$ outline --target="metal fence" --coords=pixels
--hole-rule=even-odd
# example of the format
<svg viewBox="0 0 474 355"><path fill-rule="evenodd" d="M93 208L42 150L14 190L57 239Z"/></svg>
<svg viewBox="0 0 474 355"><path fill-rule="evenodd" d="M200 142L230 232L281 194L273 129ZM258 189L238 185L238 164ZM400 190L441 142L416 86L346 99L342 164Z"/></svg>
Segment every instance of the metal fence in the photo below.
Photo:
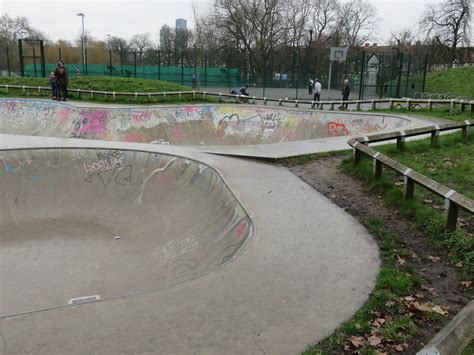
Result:
<svg viewBox="0 0 474 355"><path fill-rule="evenodd" d="M158 50L148 55L146 61L136 52L117 53L110 50L89 49L85 51L85 63L81 62L81 52L69 54L69 63L64 49L53 53L46 48L46 55L42 59L32 46L23 48L26 55L21 66L11 49L2 54L8 58L8 74L35 77L45 76L56 67L55 61L63 56L71 75L129 77L168 81L184 85L192 86L192 74L196 73L198 77L197 85L201 87L213 87L226 88L229 93L247 83L256 95L267 96L267 89L286 89L288 98L297 99L303 98L309 94L308 82L310 77L319 79L323 88L328 88L329 68L329 53L322 49L319 54L305 53L290 53L290 58L275 54L270 60L264 73L256 74L243 59L230 54L221 58L212 58L210 54L198 49L179 54L174 62L166 61ZM386 53L375 48L366 49L350 50L346 61L342 63L334 62L331 68L331 86L336 92L341 89L343 80L348 78L351 88L351 96L359 99L391 97L414 97L415 92L424 92L426 73L429 66L428 58L424 53L404 52L398 49ZM42 73L43 61L46 71Z"/></svg>

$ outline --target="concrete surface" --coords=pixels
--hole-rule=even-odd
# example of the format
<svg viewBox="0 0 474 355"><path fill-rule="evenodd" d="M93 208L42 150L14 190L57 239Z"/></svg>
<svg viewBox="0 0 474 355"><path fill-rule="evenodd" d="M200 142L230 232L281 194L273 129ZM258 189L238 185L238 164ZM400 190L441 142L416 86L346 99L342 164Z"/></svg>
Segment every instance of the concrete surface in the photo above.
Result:
<svg viewBox="0 0 474 355"><path fill-rule="evenodd" d="M424 348L417 353L417 355L450 355L459 354L462 350L474 337L474 301L471 301L427 344Z"/></svg>
<svg viewBox="0 0 474 355"><path fill-rule="evenodd" d="M40 149L31 164L43 171L44 165L39 157L56 156L47 148L79 149L65 156L81 156L85 149L141 151L147 154L165 154L199 161L216 169L244 205L255 225L255 238L252 243L245 243L241 252L229 262L213 271L187 281L137 294L87 303L0 318L0 352L7 354L30 353L62 354L79 353L117 354L122 353L297 353L328 335L343 321L349 318L365 302L373 287L379 264L377 247L366 230L349 215L282 167L266 163L206 154L188 147L12 135L0 135L1 157L22 156L18 149ZM28 277L15 280L24 294L6 304L2 296L2 307L25 309L25 303L41 299L44 289L36 286L55 281L43 271L34 271L44 275L39 281ZM91 198L84 207L83 189L63 180L72 206L76 200L79 211L105 207L93 194L86 194ZM8 182L18 187L24 186L29 193L22 196L25 205L35 200L33 173L27 161L21 168L23 182ZM12 285L12 265L7 271L2 267L0 274L2 282ZM31 250L11 262L33 264ZM124 250L114 261L126 265L125 258L134 253L133 249ZM151 258L149 250L137 250L146 266ZM58 294L63 303L67 298L62 289L47 290L48 295ZM0 174L4 180L14 167L3 164ZM34 243L46 250L47 238ZM12 198L15 193L2 186L2 192ZM74 269L75 276L82 277L78 265ZM87 296L86 289L86 285L77 296ZM26 245L27 239L17 244L17 248ZM152 282L140 276L139 283ZM107 208L118 208L117 203L111 203ZM154 219L159 230L161 220ZM84 245L87 238L77 238ZM122 240L110 240L110 244L127 240ZM117 272L115 279L121 278L122 274ZM67 177L82 184L71 175Z"/></svg>
<svg viewBox="0 0 474 355"><path fill-rule="evenodd" d="M390 131L427 125L427 121L395 115L348 112L307 110L284 107L245 105L203 105L159 106L101 105L82 102L60 103L44 100L0 99L0 119L2 123L2 133L69 138L80 138L147 143L152 142L168 145L188 145L198 147L203 151L221 154L265 158L279 158L319 152L347 149L347 138L385 131Z"/></svg>
<svg viewBox="0 0 474 355"><path fill-rule="evenodd" d="M253 233L252 221L217 173L202 163L168 155L122 150L53 149L49 150L29 150L1 152L0 195L0 269L2 273L0 316L60 307L79 301L83 296L96 295L98 299L110 299L140 293L184 281L214 270L232 258Z"/></svg>

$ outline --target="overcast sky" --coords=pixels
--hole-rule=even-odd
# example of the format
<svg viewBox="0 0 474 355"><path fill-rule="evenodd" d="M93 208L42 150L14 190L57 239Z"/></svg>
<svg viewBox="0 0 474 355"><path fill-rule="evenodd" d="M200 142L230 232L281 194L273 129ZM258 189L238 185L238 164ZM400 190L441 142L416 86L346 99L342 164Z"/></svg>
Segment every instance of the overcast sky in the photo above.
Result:
<svg viewBox="0 0 474 355"><path fill-rule="evenodd" d="M75 15L80 12L85 14L85 28L94 38L105 39L108 34L129 39L133 34L151 32L154 40L158 42L159 29L164 23L174 27L176 18L184 18L188 20L188 29L194 26L192 6L192 0L133 0L126 1L98 0L60 0L0 0L0 13L7 13L11 16L26 16L33 27L47 34L49 38L53 40L62 39L71 40L79 35L81 28L81 19ZM391 32L404 28L409 28L416 32L416 25L426 3L440 0L372 0L371 2L378 8L381 19L378 34L377 42L382 43L389 38ZM200 11L204 11L213 2L208 0L194 0L198 5Z"/></svg>

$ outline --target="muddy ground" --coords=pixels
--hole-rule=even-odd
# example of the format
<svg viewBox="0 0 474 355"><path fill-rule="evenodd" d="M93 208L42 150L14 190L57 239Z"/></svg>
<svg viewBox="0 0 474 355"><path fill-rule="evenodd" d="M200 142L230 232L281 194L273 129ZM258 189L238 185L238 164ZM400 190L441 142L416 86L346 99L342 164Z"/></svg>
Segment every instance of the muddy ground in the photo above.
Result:
<svg viewBox="0 0 474 355"><path fill-rule="evenodd" d="M339 155L321 158L317 158L306 164L288 167L291 171L333 202L361 221L367 218L374 217L385 221L384 227L402 239L402 246L414 252L419 257L407 258L407 262L424 281L427 288L416 287L412 293L423 297L423 302L431 302L449 308L449 316L441 318L441 320L418 325L418 334L411 340L403 353L412 354L419 350L456 314L470 301L470 297L456 278L456 269L441 260L434 262L433 257L443 256L442 251L431 246L426 235L415 228L413 224L400 216L396 210L385 206L382 197L373 193L359 180L354 177L344 174L339 168L342 159Z"/></svg>

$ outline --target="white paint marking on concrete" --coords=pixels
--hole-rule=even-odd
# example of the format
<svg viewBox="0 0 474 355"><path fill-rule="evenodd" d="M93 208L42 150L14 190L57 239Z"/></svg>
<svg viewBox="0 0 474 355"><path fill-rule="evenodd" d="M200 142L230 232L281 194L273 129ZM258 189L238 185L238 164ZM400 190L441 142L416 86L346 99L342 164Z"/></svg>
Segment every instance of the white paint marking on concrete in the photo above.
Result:
<svg viewBox="0 0 474 355"><path fill-rule="evenodd" d="M80 304L85 303L96 302L101 300L101 299L100 295L89 295L91 296L87 296L75 298L70 299L68 302L69 305Z"/></svg>

